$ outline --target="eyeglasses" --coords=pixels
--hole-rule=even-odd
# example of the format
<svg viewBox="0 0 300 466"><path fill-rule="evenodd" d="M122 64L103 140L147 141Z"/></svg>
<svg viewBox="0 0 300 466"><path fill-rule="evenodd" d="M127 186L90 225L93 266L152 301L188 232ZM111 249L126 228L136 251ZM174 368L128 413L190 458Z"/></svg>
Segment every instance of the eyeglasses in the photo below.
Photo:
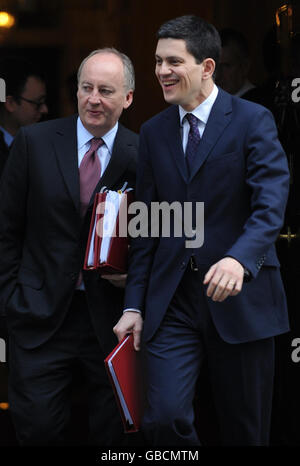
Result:
<svg viewBox="0 0 300 466"><path fill-rule="evenodd" d="M38 102L33 100L28 99L21 96L18 96L18 98L22 100L32 104L36 106L37 111L39 111L43 105L46 105L46 101L45 100L39 101Z"/></svg>

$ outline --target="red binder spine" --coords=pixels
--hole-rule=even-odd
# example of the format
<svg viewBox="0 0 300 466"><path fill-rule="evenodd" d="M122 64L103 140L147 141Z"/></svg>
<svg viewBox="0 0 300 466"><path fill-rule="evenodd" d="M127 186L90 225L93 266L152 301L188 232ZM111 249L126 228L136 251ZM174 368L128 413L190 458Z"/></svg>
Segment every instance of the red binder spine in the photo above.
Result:
<svg viewBox="0 0 300 466"><path fill-rule="evenodd" d="M90 270L95 268L95 262L93 262L93 266L88 266L88 261L91 244L93 229L95 223L95 219L97 203L97 198L98 194L96 194L94 203L93 208L91 220L90 227L87 244L85 256L83 269L86 270Z"/></svg>
<svg viewBox="0 0 300 466"><path fill-rule="evenodd" d="M100 252L103 235L103 220L105 208L106 197L107 193L98 193L97 195L97 199L95 202L97 206L96 209L96 220L95 243L95 247L94 254L95 252L94 260L95 268L98 268L100 264Z"/></svg>

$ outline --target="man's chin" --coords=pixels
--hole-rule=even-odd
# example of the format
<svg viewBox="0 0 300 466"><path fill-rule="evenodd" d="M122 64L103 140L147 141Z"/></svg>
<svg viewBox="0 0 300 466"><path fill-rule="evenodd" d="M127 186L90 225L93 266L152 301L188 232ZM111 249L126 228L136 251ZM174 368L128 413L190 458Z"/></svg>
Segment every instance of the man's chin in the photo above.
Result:
<svg viewBox="0 0 300 466"><path fill-rule="evenodd" d="M174 95L170 95L167 93L163 93L164 97L164 99L167 103L176 105L178 104L178 100Z"/></svg>

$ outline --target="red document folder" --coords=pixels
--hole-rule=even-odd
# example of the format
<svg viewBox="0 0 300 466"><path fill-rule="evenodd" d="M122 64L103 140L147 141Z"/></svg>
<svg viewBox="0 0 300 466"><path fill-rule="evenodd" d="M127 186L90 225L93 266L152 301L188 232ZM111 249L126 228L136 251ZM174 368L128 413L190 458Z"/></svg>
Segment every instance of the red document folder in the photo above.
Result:
<svg viewBox="0 0 300 466"><path fill-rule="evenodd" d="M141 356L140 352L135 351L133 344L133 335L131 334L124 338L104 360L106 369L112 385L119 408L124 427L125 432L135 432L139 431L143 411L144 401L144 393L142 379Z"/></svg>
<svg viewBox="0 0 300 466"><path fill-rule="evenodd" d="M133 201L133 193L130 191L123 193L119 193L122 198L117 216L112 222L113 235L110 236L104 233L104 222L105 224L104 212L106 209L106 202L108 210L112 208L107 201L108 192L97 193L95 197L87 245L84 263L84 270L93 270L97 269L102 274L127 273L127 267L129 240L128 236L121 236L119 229L120 212L123 212L122 220L129 218L127 209L129 204ZM105 241L107 253L105 260L101 260L101 247Z"/></svg>

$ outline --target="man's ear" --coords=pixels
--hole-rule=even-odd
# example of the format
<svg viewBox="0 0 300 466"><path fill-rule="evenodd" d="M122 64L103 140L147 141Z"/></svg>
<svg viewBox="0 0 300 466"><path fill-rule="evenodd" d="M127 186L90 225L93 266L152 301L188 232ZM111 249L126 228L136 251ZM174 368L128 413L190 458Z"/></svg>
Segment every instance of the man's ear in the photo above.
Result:
<svg viewBox="0 0 300 466"><path fill-rule="evenodd" d="M123 107L125 109L127 109L131 104L133 100L133 91L131 90L126 94L126 98L125 103Z"/></svg>
<svg viewBox="0 0 300 466"><path fill-rule="evenodd" d="M15 111L17 105L18 105L16 101L13 96L6 96L6 102L5 100L4 105L7 111L11 113L14 111Z"/></svg>
<svg viewBox="0 0 300 466"><path fill-rule="evenodd" d="M215 70L216 65L214 60L211 58L207 58L202 61L203 66L203 79L208 79L212 77Z"/></svg>

